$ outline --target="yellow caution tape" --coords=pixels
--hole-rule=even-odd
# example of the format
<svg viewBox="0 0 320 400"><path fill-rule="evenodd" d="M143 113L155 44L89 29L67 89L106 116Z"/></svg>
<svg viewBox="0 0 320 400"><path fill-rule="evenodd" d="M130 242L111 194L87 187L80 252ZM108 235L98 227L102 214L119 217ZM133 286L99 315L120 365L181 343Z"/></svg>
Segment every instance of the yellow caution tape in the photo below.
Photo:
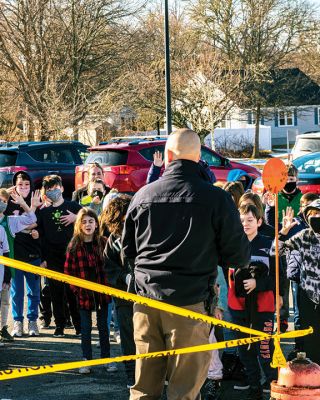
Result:
<svg viewBox="0 0 320 400"><path fill-rule="evenodd" d="M94 282L88 281L51 270L36 266L20 261L1 256L0 257L0 264L1 264L38 275L44 276L50 279L53 279L79 287L119 298L125 300L137 303L164 311L211 324L224 328L257 336L265 336L266 332L263 332L224 321L180 307L175 306L159 301L151 299L107 286L99 284Z"/></svg>
<svg viewBox="0 0 320 400"><path fill-rule="evenodd" d="M271 363L271 367L276 368L281 367L285 367L286 365L286 360L284 356L280 346L280 342L278 338L274 338L274 349L273 358Z"/></svg>
<svg viewBox="0 0 320 400"><path fill-rule="evenodd" d="M83 361L79 361L59 364L27 367L6 370L0 371L0 380L4 380L20 378L49 373L65 371L66 370L106 364L115 362L119 362L158 357L162 357L178 355L197 352L209 351L253 343L263 340L269 339L269 335L254 337L209 344L183 348L174 350L170 350L134 355L100 359Z"/></svg>
<svg viewBox="0 0 320 400"><path fill-rule="evenodd" d="M57 372L84 367L89 367L107 364L114 362L133 361L139 359L144 359L156 357L163 357L198 352L209 351L223 349L237 346L246 345L260 341L270 339L269 334L264 336L260 336L227 341L178 349L174 350L169 350L144 354L117 357L92 360L80 361L58 364L27 367L22 367L0 371L0 380L6 380ZM312 328L308 328L310 329L293 332L288 332L279 335L275 335L277 344L280 338L289 338L300 336L304 336L313 332ZM273 360L272 365L275 367L283 366L283 360L278 352L280 347L275 350L276 355ZM278 364L279 361L282 365Z"/></svg>
<svg viewBox="0 0 320 400"><path fill-rule="evenodd" d="M11 267L59 281L79 287L105 294L175 314L221 327L256 336L242 339L174 350L136 355L87 361L83 361L52 365L21 368L10 370L0 371L0 380L9 379L52 372L56 372L70 369L103 364L133 360L138 359L183 354L195 352L207 351L248 344L264 340L273 339L275 344L275 348L273 360L271 365L276 368L285 364L285 360L280 345L280 338L293 338L307 335L313 332L312 328L305 330L296 331L278 335L267 335L263 332L224 321L179 307L119 290L111 287L84 280L82 279L39 267L20 261L0 256L0 263L5 265Z"/></svg>

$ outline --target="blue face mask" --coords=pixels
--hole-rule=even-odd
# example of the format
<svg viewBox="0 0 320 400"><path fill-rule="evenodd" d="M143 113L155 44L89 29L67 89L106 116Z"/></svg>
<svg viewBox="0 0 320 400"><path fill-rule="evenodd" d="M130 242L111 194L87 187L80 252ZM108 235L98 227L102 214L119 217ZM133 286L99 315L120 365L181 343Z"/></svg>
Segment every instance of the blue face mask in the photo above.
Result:
<svg viewBox="0 0 320 400"><path fill-rule="evenodd" d="M46 192L46 197L54 203L55 203L59 201L62 195L62 193L61 189L57 188Z"/></svg>
<svg viewBox="0 0 320 400"><path fill-rule="evenodd" d="M0 200L0 213L6 212L5 211L7 208L7 203L4 202Z"/></svg>

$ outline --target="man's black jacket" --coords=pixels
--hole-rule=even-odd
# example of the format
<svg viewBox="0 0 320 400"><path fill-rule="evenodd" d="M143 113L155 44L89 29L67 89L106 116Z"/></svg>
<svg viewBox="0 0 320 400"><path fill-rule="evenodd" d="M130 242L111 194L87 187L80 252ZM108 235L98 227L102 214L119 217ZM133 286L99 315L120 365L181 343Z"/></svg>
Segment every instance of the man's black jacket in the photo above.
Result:
<svg viewBox="0 0 320 400"><path fill-rule="evenodd" d="M125 257L134 261L134 268L137 294L180 306L191 305L206 300L209 294L208 287L215 280L217 265L242 267L250 262L250 244L243 230L237 209L229 194L202 179L198 163L187 160L178 160L170 163L161 179L140 189L133 198L128 210L123 235L123 252Z"/></svg>

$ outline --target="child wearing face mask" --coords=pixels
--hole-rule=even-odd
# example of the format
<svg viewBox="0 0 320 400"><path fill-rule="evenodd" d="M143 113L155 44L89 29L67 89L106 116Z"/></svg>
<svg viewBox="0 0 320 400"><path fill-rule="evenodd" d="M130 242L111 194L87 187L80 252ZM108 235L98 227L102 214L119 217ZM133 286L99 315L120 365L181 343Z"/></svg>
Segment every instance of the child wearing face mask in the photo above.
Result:
<svg viewBox="0 0 320 400"><path fill-rule="evenodd" d="M80 204L83 206L87 206L94 210L97 214L98 215L100 215L103 209L103 203L106 192L106 186L103 181L104 180L99 179L95 179L95 180L89 182L87 192L88 190L88 195L83 197Z"/></svg>
<svg viewBox="0 0 320 400"><path fill-rule="evenodd" d="M20 207L25 213L21 215L5 215L10 195L5 189L0 189L0 224L5 230L7 236L9 247L9 254L10 258L15 258L14 249L14 242L17 234L36 222L36 216L34 212L40 203L40 194L37 190L30 198L30 208L28 205L20 194L16 190L12 190L11 195L13 203ZM12 341L13 339L7 330L7 323L9 303L7 288L6 286L2 294L1 321L1 337L3 341ZM16 329L22 335L22 323L14 318L14 328L12 334L14 337ZM29 330L33 330L33 323L30 323L32 319L29 319ZM17 271L13 270L12 274L13 276L13 280L15 280ZM35 285L33 285L33 287L36 293ZM22 294L22 304L23 302L23 292ZM15 295L14 290L11 294ZM14 296L13 301L17 298ZM18 280L20 276L18 272Z"/></svg>
<svg viewBox="0 0 320 400"><path fill-rule="evenodd" d="M37 323L38 315L38 311L40 300L40 279L37 275L19 270L15 270L12 280L11 292L12 308L12 316L14 321L14 325L12 333L13 336L20 337L24 334L23 324L24 320L24 309L25 281L28 300L27 316L28 322L28 332L29 336L38 336L39 334ZM36 227L36 223L27 227L15 235L14 240L14 259L38 266L40 265L40 241ZM31 206L32 184L30 176L24 171L18 171L13 177L13 181L14 187L17 193L22 196L27 205ZM5 214L9 216L12 215L21 215L26 212L21 206L13 201L9 201ZM9 342L10 338L5 332L6 328L3 327L1 333ZM37 217L37 210L35 210L36 214Z"/></svg>
<svg viewBox="0 0 320 400"><path fill-rule="evenodd" d="M76 215L82 207L74 201L68 201L63 198L63 189L61 177L56 175L50 175L43 178L42 184L45 197L53 204L43 208L39 211L38 226L41 239L42 266L55 271L63 273L66 249L73 235L73 223L65 224L63 221L63 217L71 214ZM81 330L80 325L80 318L78 309L76 299L69 286L58 281L49 279L49 285L56 328L53 337L63 337L66 323L65 306L65 295L68 301L69 308L76 335L80 335Z"/></svg>
<svg viewBox="0 0 320 400"><path fill-rule="evenodd" d="M318 344L320 332L320 199L314 201L305 208L304 212L305 220L309 223L309 228L301 231L288 240L288 233L297 223L294 219L294 212L289 208L283 213L282 226L279 236L279 246L280 254L284 254L288 251L292 252L296 252L299 256L298 262L288 270L288 277L299 284L299 305L301 324L301 329L305 329L312 325L314 330L313 334L304 337L304 350L313 361L320 364L320 353L318 348Z"/></svg>

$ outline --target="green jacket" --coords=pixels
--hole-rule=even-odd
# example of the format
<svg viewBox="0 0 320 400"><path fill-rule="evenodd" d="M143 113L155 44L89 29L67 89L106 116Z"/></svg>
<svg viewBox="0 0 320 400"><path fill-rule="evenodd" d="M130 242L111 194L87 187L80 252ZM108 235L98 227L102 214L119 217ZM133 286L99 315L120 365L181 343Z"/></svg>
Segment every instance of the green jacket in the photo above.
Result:
<svg viewBox="0 0 320 400"><path fill-rule="evenodd" d="M287 197L281 192L279 193L278 197L279 207L279 211L278 215L279 217L279 221L283 220L282 219L282 211L285 211L288 206L292 207L294 211L294 217L295 215L296 217L299 212L300 208L300 200L302 196L301 190L297 190L297 194L293 197L291 201L289 201Z"/></svg>

